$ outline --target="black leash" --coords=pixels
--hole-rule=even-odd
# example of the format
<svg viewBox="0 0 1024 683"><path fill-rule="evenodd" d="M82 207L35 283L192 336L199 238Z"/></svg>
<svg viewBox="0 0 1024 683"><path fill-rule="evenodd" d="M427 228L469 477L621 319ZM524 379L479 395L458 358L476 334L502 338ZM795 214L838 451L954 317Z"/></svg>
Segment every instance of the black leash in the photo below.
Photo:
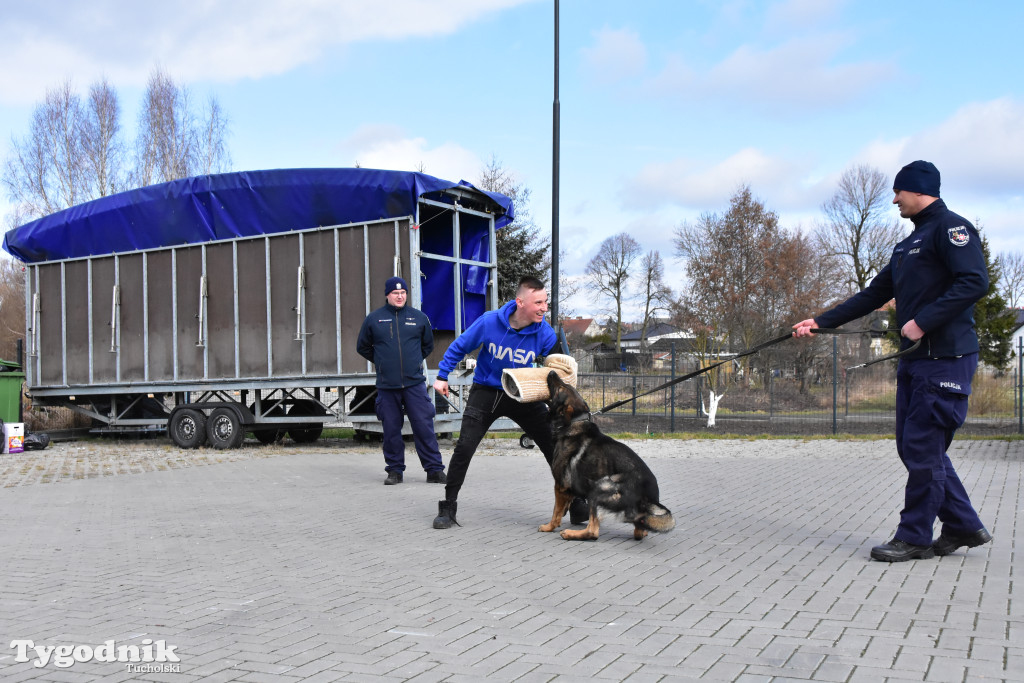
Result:
<svg viewBox="0 0 1024 683"><path fill-rule="evenodd" d="M607 405L599 410L583 414L573 420L589 419L634 401L639 398L688 380L743 357L748 356L789 339L793 337L794 333L790 332L757 345L741 352L730 358L722 360L672 380L645 392ZM811 332L817 334L862 334L867 333L880 336L897 330L847 330L835 328L812 328ZM861 368L905 355L917 349L921 344L922 339L918 339L911 347L873 360L865 363L847 368L849 370Z"/></svg>

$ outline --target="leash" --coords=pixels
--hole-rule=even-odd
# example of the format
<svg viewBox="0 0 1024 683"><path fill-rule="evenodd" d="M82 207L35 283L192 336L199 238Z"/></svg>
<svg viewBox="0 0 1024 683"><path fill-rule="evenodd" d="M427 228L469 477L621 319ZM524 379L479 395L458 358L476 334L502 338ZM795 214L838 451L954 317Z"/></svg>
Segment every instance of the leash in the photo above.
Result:
<svg viewBox="0 0 1024 683"><path fill-rule="evenodd" d="M602 414L640 398L688 380L743 357L748 356L794 337L791 332L762 343L738 353L732 357L712 364L674 379L641 394L612 403L596 411L584 413L573 419L573 421L588 419ZM862 334L866 333L879 336L896 331L888 329L878 330L847 330L835 328L812 328L811 332L817 334ZM908 354L920 347L923 337L906 349L846 369L848 370L858 369Z"/></svg>

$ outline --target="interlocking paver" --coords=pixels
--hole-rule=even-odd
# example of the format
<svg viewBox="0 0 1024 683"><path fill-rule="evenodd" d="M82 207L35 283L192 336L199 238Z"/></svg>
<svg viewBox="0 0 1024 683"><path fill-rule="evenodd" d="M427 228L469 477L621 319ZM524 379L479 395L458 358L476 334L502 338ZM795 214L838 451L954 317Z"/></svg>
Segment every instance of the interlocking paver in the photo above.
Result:
<svg viewBox="0 0 1024 683"><path fill-rule="evenodd" d="M379 449L340 441L228 451L179 451L159 442L56 444L46 451L0 458L0 515L6 533L0 571L0 679L18 681L169 680L173 681L354 680L436 681L715 680L936 681L986 679L1024 682L1024 652L1018 644L1024 622L1024 600L1016 599L1019 511L1024 508L1024 442L958 442L950 453L996 540L993 544L942 558L889 565L868 560L869 547L890 537L898 519L903 473L891 441L632 441L658 476L665 501L678 518L677 530L636 543L629 526L609 520L595 543L573 543L535 530L549 515L553 496L542 458L510 439L484 442L459 501L461 526L443 532L429 528L443 487L425 484L411 463L404 485L384 488ZM129 673L120 663L82 662L65 669L16 661L8 643L21 638L47 645L139 644L146 638L173 644L181 658L179 673Z"/></svg>

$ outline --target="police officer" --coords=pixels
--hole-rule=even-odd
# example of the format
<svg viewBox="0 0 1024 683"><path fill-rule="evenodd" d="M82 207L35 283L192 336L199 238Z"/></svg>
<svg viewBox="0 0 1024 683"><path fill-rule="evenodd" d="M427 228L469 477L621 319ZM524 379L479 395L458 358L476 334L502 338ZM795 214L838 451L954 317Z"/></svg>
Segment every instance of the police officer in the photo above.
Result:
<svg viewBox="0 0 1024 683"><path fill-rule="evenodd" d="M992 535L984 528L946 452L955 433L965 419L972 378L978 362L979 343L974 327L973 306L988 290L988 275L979 236L973 224L949 210L939 197L940 173L932 163L917 160L902 168L894 180L894 200L902 217L911 219L915 230L894 248L890 261L865 289L823 314L793 325L795 337L810 336L812 327L833 328L874 311L895 297L897 317L903 339L901 349L907 349L920 339L921 347L901 357L897 371L896 449L908 472L904 505L894 539L871 550L873 560L896 562L950 554L961 547L974 547L991 541ZM933 541L933 525L937 517L942 524L940 537Z"/></svg>
<svg viewBox="0 0 1024 683"><path fill-rule="evenodd" d="M387 475L385 485L402 484L405 467L405 448L402 436L403 412L408 415L419 459L427 474L427 483L447 483L434 429L435 408L428 395L422 361L433 351L432 329L428 317L419 310L407 305L408 287L401 277L390 277L385 284L386 304L368 315L363 322L357 341L357 352L375 365L377 394L375 403L376 413L382 424L384 453Z"/></svg>

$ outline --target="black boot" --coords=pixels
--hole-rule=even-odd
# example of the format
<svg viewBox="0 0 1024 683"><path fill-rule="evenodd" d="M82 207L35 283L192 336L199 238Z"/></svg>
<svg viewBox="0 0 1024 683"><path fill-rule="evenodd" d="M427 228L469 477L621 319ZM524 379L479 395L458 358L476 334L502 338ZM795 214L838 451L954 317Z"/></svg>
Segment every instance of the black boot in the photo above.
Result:
<svg viewBox="0 0 1024 683"><path fill-rule="evenodd" d="M456 519L457 501L443 500L439 502L439 511L438 515L433 521L433 529L449 529L453 524L461 526Z"/></svg>
<svg viewBox="0 0 1024 683"><path fill-rule="evenodd" d="M586 498L582 497L574 497L570 504L569 509L570 524L585 524L589 522L590 513L589 512L589 504Z"/></svg>

